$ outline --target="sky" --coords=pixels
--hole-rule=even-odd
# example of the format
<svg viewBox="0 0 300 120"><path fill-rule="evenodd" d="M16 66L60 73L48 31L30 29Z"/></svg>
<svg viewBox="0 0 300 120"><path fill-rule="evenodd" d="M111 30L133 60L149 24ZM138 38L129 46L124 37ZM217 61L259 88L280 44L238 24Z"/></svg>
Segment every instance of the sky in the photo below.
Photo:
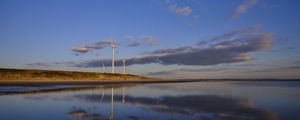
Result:
<svg viewBox="0 0 300 120"><path fill-rule="evenodd" d="M111 42L115 41L118 45L115 49L116 72L122 73L122 59L126 59L126 73L154 77L172 79L243 78L257 78L300 79L300 50L299 46L300 30L300 14L298 14L300 1L294 0L87 0L0 0L0 68L44 69L51 70L82 71L102 72L102 66L105 65L105 72L111 72L111 59L112 55Z"/></svg>

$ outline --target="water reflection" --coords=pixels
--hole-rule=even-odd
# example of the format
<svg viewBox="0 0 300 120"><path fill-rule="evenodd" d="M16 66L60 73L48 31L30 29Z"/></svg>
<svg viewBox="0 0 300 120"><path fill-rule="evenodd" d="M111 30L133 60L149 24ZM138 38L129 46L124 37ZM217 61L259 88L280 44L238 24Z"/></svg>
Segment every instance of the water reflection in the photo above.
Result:
<svg viewBox="0 0 300 120"><path fill-rule="evenodd" d="M252 100L244 98L228 97L223 96L205 95L199 95L177 96L163 96L159 98L137 97L127 95L126 98L126 104L130 104L132 106L157 112L165 114L175 114L187 116L193 116L198 119L205 119L238 120L279 120L279 117L274 113L265 109L255 108L254 104L256 104ZM114 110L115 112L114 103L115 101L125 103L125 92L123 87L122 90L122 95L114 95L114 88L111 88L111 101L105 98L103 102L108 103L109 101L111 105L109 117L109 120L114 120ZM75 95L74 98L82 100L89 102L98 102L99 98L103 96L96 94L91 94L87 95L85 94L83 95ZM141 117L136 116L134 115L127 116L133 119L136 119ZM146 119L145 117L141 119Z"/></svg>
<svg viewBox="0 0 300 120"><path fill-rule="evenodd" d="M122 103L125 103L125 87L122 87L122 97L123 95L122 99Z"/></svg>
<svg viewBox="0 0 300 120"><path fill-rule="evenodd" d="M104 89L102 90L113 88L125 88L137 86L142 86L142 84L128 84L124 85L102 85L84 86L71 86L65 85L41 86L22 86L4 87L0 87L0 95L20 94L33 94L50 93L57 93L72 92L88 90L93 90Z"/></svg>
<svg viewBox="0 0 300 120"><path fill-rule="evenodd" d="M73 118L87 119L98 120L103 120L106 118L103 116L99 113L91 113L86 111L86 110L79 108L75 108L75 109L69 112L68 115ZM120 86L111 86L111 99L110 103L111 107L110 106L110 111L108 119L111 120L115 120L114 113L115 108L114 107L114 97L115 97L114 93L114 89L116 88L120 88ZM105 88L108 88L106 87L102 89L102 94L100 95L93 96L93 99L88 100L88 99L85 99L85 96L81 96L81 95L75 97L76 99L77 97L81 99L83 98L83 100L87 100L90 102L96 102L102 103L103 100L105 95ZM129 86L121 86L122 90L122 96L118 95L117 98L122 98L122 103L125 104L125 88ZM109 102L107 98L104 102L108 103ZM134 119L135 117L133 116L130 118ZM100 97L101 97L100 102L98 101ZM132 86L131 84L130 86Z"/></svg>
<svg viewBox="0 0 300 120"><path fill-rule="evenodd" d="M7 119L14 120L21 119L18 115L26 113L26 119L38 119L38 117L47 117L48 114L59 116L55 119L63 119L68 120L72 119L81 120L276 120L290 118L297 118L297 114L294 114L299 108L295 101L287 101L292 103L290 104L282 100L291 100L287 95L295 95L293 91L298 89L294 87L292 89L271 87L250 87L246 87L236 84L223 84L221 88L219 83L210 83L203 85L192 83L178 84L139 85L114 85L90 86L74 88L43 90L20 93L12 95L8 95L0 96L0 104L2 108L9 108L8 111L0 108L0 119L6 120ZM244 94L240 91L250 91L256 94L261 98L262 95L271 97L265 97L266 100L261 101L248 94L241 95L232 93L237 93ZM277 94L269 94L274 92L278 93L279 90L290 94L285 94L286 96L279 101L271 98L279 98ZM32 106L35 114L27 113L26 110L22 111L22 108L27 108ZM15 118L8 116L15 112ZM278 103L280 107L279 110L275 108ZM225 91L230 94L219 94ZM264 93L257 91L256 89L264 91ZM4 103L17 103L9 105ZM289 107L290 112L285 110ZM214 88L208 85L213 84ZM298 98L296 96L291 98ZM242 87L242 89L237 87ZM263 101L268 101L267 103Z"/></svg>
<svg viewBox="0 0 300 120"><path fill-rule="evenodd" d="M112 86L111 91L112 91L111 96L111 110L109 118L109 120L113 120L114 118L114 89Z"/></svg>
<svg viewBox="0 0 300 120"><path fill-rule="evenodd" d="M105 119L101 114L97 113L90 113L85 110L81 109L76 109L74 110L70 112L69 111L69 116L72 118L79 119L77 118L81 119L85 119L98 120L103 120Z"/></svg>
<svg viewBox="0 0 300 120"><path fill-rule="evenodd" d="M114 87L112 87L111 90L112 94L111 92L111 109L110 107L111 110L109 118L109 120L114 120ZM126 87L122 86L122 102L124 105L125 101L125 88Z"/></svg>

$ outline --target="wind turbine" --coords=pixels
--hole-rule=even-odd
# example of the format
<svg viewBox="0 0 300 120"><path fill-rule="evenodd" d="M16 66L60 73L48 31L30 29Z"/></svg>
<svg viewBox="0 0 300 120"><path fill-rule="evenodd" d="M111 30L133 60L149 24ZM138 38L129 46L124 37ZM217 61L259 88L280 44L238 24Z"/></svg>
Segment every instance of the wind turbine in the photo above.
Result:
<svg viewBox="0 0 300 120"><path fill-rule="evenodd" d="M96 53L96 56L99 56L99 58L102 64L102 73L105 73L105 66L103 60L104 59L102 59L100 54Z"/></svg>
<svg viewBox="0 0 300 120"><path fill-rule="evenodd" d="M116 46L116 44L113 40L111 44L112 48L112 73L115 73L114 68L114 50Z"/></svg>
<svg viewBox="0 0 300 120"><path fill-rule="evenodd" d="M127 59L123 58L123 74L126 74L126 60Z"/></svg>

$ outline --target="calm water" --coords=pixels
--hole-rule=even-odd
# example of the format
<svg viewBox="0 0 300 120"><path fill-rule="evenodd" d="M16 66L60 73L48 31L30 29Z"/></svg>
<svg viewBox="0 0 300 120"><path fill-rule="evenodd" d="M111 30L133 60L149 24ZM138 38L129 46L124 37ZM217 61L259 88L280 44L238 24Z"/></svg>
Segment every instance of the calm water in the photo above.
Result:
<svg viewBox="0 0 300 120"><path fill-rule="evenodd" d="M0 120L105 120L109 119L122 120L300 120L300 82L256 82L203 82L181 83L153 84L137 84L117 85L113 86L109 85L103 86L55 86L7 87L0 87Z"/></svg>

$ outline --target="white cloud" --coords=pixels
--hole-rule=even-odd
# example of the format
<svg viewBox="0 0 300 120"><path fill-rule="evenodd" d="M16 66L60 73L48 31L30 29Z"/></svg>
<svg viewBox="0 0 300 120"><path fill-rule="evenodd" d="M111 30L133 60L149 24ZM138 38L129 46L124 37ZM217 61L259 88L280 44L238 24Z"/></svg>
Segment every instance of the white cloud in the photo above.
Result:
<svg viewBox="0 0 300 120"><path fill-rule="evenodd" d="M192 13L192 9L188 6L182 7L180 7L175 4L171 5L169 5L169 9L174 12L178 14L183 16L187 16L191 14Z"/></svg>
<svg viewBox="0 0 300 120"><path fill-rule="evenodd" d="M148 45L155 46L159 45L158 39L157 41L153 36L141 36L141 40L146 44Z"/></svg>
<svg viewBox="0 0 300 120"><path fill-rule="evenodd" d="M242 14L246 13L248 10L249 9L256 4L258 0L247 0L245 1L241 4L237 6L233 12L229 17L229 19L235 19L237 18Z"/></svg>
<svg viewBox="0 0 300 120"><path fill-rule="evenodd" d="M73 47L70 49L74 52L81 53L86 53L92 50L95 50L102 49L111 45L111 42L114 40L106 40L102 41L99 41L92 44L86 45L82 45Z"/></svg>
<svg viewBox="0 0 300 120"><path fill-rule="evenodd" d="M193 18L194 19L196 20L200 18L199 17L198 15L194 15Z"/></svg>
<svg viewBox="0 0 300 120"><path fill-rule="evenodd" d="M75 52L81 53L85 53L89 51L89 50L90 49L85 46L75 46L74 48L73 46L71 50Z"/></svg>

